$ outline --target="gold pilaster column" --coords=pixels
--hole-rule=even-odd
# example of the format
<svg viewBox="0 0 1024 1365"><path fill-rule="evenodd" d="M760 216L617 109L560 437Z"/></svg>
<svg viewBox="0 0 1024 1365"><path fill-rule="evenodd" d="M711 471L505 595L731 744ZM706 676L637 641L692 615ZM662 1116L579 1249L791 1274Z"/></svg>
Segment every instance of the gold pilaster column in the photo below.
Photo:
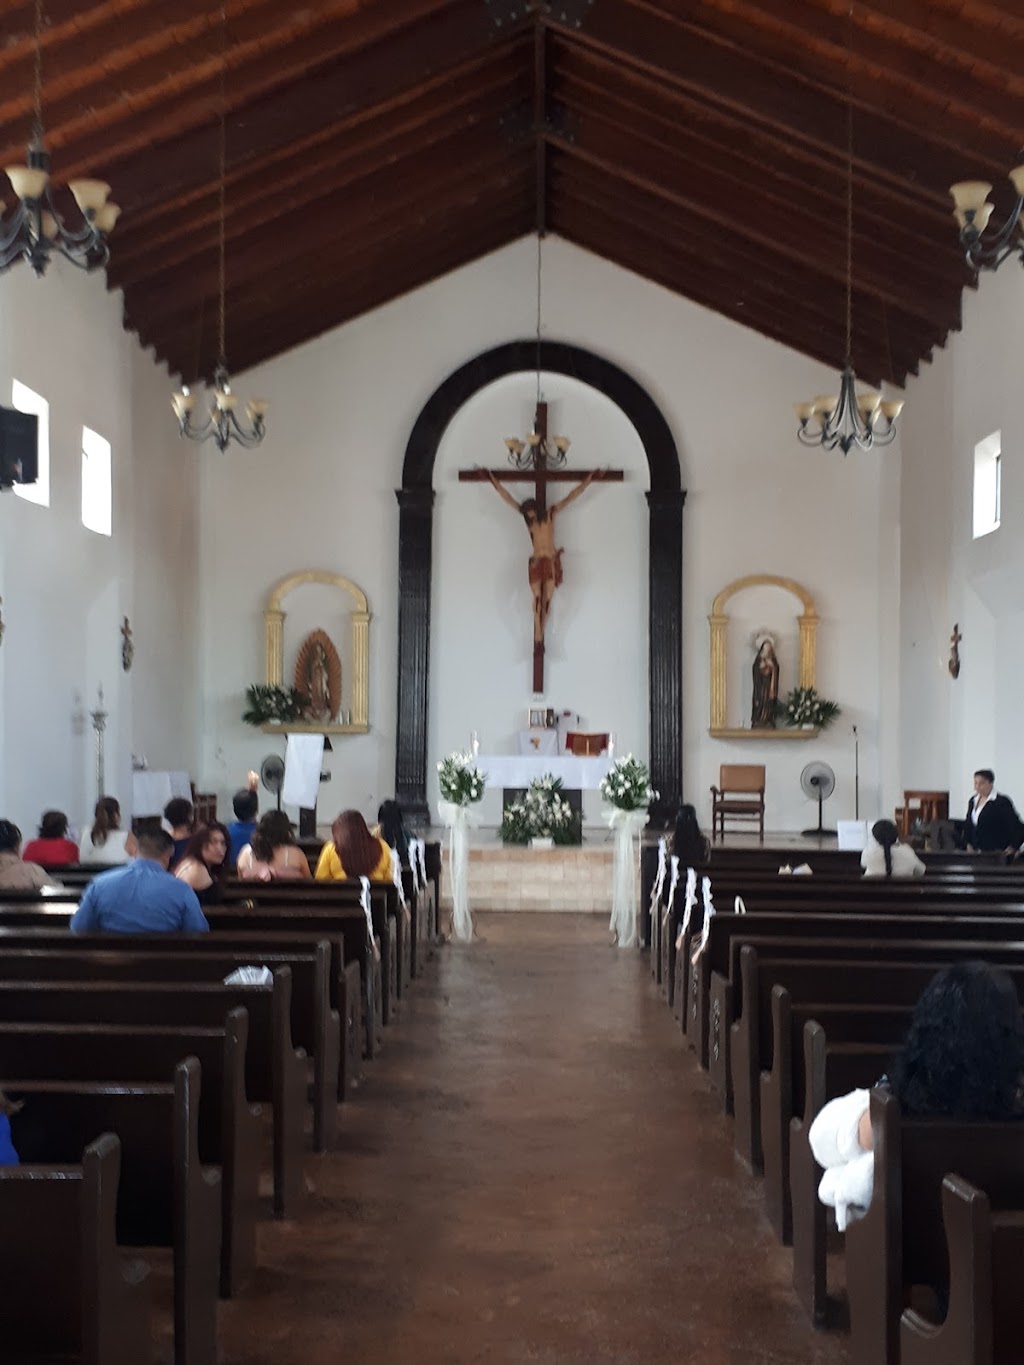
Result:
<svg viewBox="0 0 1024 1365"><path fill-rule="evenodd" d="M799 632L799 685L804 688L814 688L816 675L816 632L819 619L814 612L806 612L798 618Z"/></svg>
<svg viewBox="0 0 1024 1365"><path fill-rule="evenodd" d="M353 683L352 722L354 726L368 727L368 677L369 673L368 646L370 613L366 611L355 611L351 614L353 650Z"/></svg>
<svg viewBox="0 0 1024 1365"><path fill-rule="evenodd" d="M265 624L265 681L268 686L284 686L283 668L284 664L283 641L283 627L285 616L284 611L268 609L264 614Z"/></svg>
<svg viewBox="0 0 1024 1365"><path fill-rule="evenodd" d="M713 614L709 616L710 630L710 724L712 729L724 728L726 724L726 638L729 618L727 614Z"/></svg>

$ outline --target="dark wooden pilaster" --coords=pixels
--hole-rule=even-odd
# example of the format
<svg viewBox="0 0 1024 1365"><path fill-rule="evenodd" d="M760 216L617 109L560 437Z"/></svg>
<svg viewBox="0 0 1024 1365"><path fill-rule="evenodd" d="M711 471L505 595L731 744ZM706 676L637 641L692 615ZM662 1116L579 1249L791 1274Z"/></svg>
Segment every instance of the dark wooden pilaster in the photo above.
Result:
<svg viewBox="0 0 1024 1365"><path fill-rule="evenodd" d="M682 562L684 490L672 489L647 493L649 509L649 673L650 761L652 784L660 796L651 809L652 824L660 824L672 819L683 797L682 755Z"/></svg>
<svg viewBox="0 0 1024 1365"><path fill-rule="evenodd" d="M395 492L399 505L399 586L395 797L409 821L419 824L429 820L426 789L429 651L431 596L433 490L429 488L400 489Z"/></svg>

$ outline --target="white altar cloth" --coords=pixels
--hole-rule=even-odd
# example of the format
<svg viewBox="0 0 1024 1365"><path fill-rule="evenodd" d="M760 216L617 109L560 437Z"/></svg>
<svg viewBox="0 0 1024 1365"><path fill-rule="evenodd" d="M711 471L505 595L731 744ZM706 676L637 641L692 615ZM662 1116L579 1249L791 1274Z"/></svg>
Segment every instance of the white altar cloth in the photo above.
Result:
<svg viewBox="0 0 1024 1365"><path fill-rule="evenodd" d="M561 779L566 790L597 790L603 777L607 774L613 762L608 756L580 756L563 754L553 755L479 755L476 761L477 767L485 775L489 787L512 788L525 788L535 779L549 773Z"/></svg>
<svg viewBox="0 0 1024 1365"><path fill-rule="evenodd" d="M180 797L192 801L189 773L157 770L141 770L132 773L133 793L131 815L136 818L161 816L166 805L173 797Z"/></svg>

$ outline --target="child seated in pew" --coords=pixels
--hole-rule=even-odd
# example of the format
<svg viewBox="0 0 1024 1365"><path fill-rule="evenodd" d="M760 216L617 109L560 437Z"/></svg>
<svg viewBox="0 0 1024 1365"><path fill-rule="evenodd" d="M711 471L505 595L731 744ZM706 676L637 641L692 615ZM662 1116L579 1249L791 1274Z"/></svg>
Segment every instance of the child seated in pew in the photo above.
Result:
<svg viewBox="0 0 1024 1365"><path fill-rule="evenodd" d="M307 879L311 877L308 859L294 839L294 828L286 813L279 811L270 811L261 818L250 843L241 850L237 864L237 875L240 879L265 881Z"/></svg>
<svg viewBox="0 0 1024 1365"><path fill-rule="evenodd" d="M710 843L700 828L695 808L690 804L683 804L679 808L676 818L670 852L679 859L680 868L689 868L700 869L706 865L710 856Z"/></svg>
<svg viewBox="0 0 1024 1365"><path fill-rule="evenodd" d="M1002 1121L1024 1118L1024 1022L1012 978L982 962L964 962L945 968L932 979L915 1006L905 1041L889 1072L878 1084L887 1086L899 1101L903 1113L909 1116L988 1121ZM840 1231L869 1207L873 1191L874 1160L868 1089L859 1089L828 1102L814 1119L808 1137L815 1159L825 1170L819 1186L819 1199L834 1209Z"/></svg>
<svg viewBox="0 0 1024 1365"><path fill-rule="evenodd" d="M342 880L364 876L375 882L392 881L391 849L383 840L371 834L361 813L355 810L341 812L332 825L332 840L324 844L318 862L315 875L319 881Z"/></svg>
<svg viewBox="0 0 1024 1365"><path fill-rule="evenodd" d="M861 855L861 864L864 877L910 878L925 875L925 865L912 848L899 840L898 829L893 821L882 819L872 825L868 842Z"/></svg>
<svg viewBox="0 0 1024 1365"><path fill-rule="evenodd" d="M13 1144L10 1126L10 1116L20 1110L22 1105L7 1099L2 1090L0 1090L0 1166L20 1165L20 1158Z"/></svg>

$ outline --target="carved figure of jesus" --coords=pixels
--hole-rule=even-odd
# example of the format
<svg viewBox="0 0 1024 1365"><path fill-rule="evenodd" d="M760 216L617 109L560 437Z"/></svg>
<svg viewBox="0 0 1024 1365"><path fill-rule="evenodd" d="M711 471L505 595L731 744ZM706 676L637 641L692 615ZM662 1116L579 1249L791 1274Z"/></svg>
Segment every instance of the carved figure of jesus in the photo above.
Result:
<svg viewBox="0 0 1024 1365"><path fill-rule="evenodd" d="M535 498L528 498L520 504L488 469L487 477L504 502L523 518L531 540L532 552L529 561L529 583L533 597L534 643L543 642L546 623L555 590L563 581L562 560L563 549L555 545L555 523L557 516L586 490L599 471L592 471L563 498L546 511L540 508Z"/></svg>

